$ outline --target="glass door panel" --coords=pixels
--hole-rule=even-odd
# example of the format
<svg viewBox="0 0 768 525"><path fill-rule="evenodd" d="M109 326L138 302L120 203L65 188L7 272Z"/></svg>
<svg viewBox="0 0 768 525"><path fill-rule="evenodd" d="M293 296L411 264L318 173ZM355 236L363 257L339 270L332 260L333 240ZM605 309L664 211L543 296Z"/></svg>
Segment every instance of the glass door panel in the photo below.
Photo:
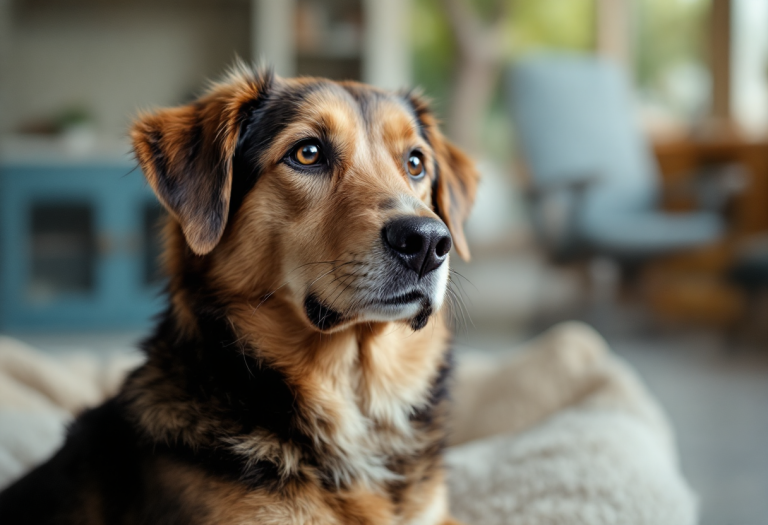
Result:
<svg viewBox="0 0 768 525"><path fill-rule="evenodd" d="M94 214L92 206L87 203L49 203L33 202L29 211L29 277L26 287L27 299L34 304L44 304L52 302L62 295L71 294L90 294L94 292L96 278L97 252Z"/></svg>

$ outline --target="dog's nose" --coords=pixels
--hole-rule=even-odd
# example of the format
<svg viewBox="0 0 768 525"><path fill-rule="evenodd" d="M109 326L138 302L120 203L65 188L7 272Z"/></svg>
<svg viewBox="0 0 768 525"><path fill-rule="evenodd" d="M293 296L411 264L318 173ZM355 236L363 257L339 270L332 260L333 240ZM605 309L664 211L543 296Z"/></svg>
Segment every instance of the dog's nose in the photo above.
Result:
<svg viewBox="0 0 768 525"><path fill-rule="evenodd" d="M387 223L383 230L384 239L387 245L391 247L397 257L409 268L413 270L421 277L436 269L442 264L451 248L452 244L450 233L443 222L435 219L422 217L409 216L395 219Z"/></svg>

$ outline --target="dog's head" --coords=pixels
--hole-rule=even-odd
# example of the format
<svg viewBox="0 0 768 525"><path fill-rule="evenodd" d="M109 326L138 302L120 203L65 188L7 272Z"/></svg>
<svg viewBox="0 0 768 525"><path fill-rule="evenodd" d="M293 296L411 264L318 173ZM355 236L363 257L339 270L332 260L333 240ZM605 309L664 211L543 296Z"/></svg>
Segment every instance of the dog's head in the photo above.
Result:
<svg viewBox="0 0 768 525"><path fill-rule="evenodd" d="M363 84L315 79L281 79L267 71L253 72L242 67L194 103L141 116L131 131L135 151L148 182L183 232L191 257L207 258L208 278L223 292L257 303L268 298L283 301L316 329L328 332L355 322L405 320L418 330L443 303L448 279L448 253L452 245L463 258L470 257L462 226L472 205L478 176L470 160L443 137L425 102L416 95L385 92Z"/></svg>

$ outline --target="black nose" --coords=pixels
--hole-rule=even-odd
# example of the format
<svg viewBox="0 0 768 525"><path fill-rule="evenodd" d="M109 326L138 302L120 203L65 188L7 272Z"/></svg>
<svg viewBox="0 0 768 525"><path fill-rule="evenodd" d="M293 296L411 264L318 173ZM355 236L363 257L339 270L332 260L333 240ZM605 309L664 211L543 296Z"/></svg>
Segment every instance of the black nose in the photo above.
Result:
<svg viewBox="0 0 768 525"><path fill-rule="evenodd" d="M383 234L386 244L391 247L397 258L401 260L407 267L413 270L421 277L436 269L442 264L451 248L452 242L450 234L444 223L436 219L410 216L390 220L384 227Z"/></svg>

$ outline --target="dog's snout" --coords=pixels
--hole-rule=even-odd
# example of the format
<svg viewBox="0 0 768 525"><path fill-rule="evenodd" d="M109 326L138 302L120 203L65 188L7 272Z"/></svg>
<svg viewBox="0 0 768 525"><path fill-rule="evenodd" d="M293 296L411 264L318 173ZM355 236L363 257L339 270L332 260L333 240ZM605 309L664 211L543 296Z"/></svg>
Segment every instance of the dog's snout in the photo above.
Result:
<svg viewBox="0 0 768 525"><path fill-rule="evenodd" d="M432 218L409 216L395 219L386 224L383 231L384 242L393 250L397 258L421 277L436 269L442 264L451 248L452 244L450 233L443 222Z"/></svg>

